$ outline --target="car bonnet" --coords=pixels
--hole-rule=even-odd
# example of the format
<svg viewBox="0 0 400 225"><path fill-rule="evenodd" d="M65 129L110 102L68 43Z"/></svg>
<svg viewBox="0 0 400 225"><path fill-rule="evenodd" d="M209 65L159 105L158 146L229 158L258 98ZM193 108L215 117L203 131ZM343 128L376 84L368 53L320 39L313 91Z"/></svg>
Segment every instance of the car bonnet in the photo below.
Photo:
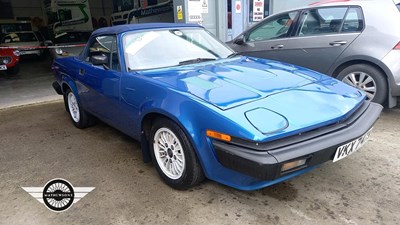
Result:
<svg viewBox="0 0 400 225"><path fill-rule="evenodd" d="M141 73L148 76L153 75L156 79L169 85L182 92L187 92L194 95L223 110L225 110L265 98L271 95L297 88L313 83L320 82L324 80L333 79L325 75L292 65L269 60L259 59L255 58L241 57L241 58L221 60L217 61L170 68L162 71L163 72L147 71Z"/></svg>

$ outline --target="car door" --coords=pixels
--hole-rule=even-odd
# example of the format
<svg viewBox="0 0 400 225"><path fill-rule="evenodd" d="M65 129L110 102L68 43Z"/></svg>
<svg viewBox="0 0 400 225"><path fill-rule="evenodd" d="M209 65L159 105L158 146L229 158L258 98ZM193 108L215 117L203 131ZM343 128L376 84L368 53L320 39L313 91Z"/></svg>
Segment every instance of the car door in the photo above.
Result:
<svg viewBox="0 0 400 225"><path fill-rule="evenodd" d="M233 41L230 45L234 50L244 55L265 58L271 59L280 60L285 56L282 50L286 48L286 43L290 34L293 30L296 18L298 14L297 10L292 12L287 12L279 14L275 16L269 17L261 22L257 25L246 32Z"/></svg>
<svg viewBox="0 0 400 225"><path fill-rule="evenodd" d="M112 35L108 36L100 36L93 38L88 47L83 55L83 62L80 66L77 78L78 89L81 100L86 110L109 123L114 125L119 123L118 119L119 119L118 113L120 106L120 93L119 89L121 73L118 61L117 45L115 36ZM97 55L102 55L107 57L107 62L103 65L97 65L93 64L93 58Z"/></svg>
<svg viewBox="0 0 400 225"><path fill-rule="evenodd" d="M340 6L334 7L315 8L304 10L301 14L297 31L295 36L290 38L286 43L285 50L286 57L284 61L318 71L323 73L327 73L329 69L346 48L359 36L363 28L363 22L361 9L356 7Z"/></svg>

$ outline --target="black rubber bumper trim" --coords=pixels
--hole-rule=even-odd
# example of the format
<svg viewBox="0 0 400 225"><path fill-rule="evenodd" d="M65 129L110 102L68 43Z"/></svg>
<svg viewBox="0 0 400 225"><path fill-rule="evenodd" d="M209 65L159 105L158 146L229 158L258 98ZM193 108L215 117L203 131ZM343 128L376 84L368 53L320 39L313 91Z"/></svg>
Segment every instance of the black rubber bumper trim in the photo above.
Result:
<svg viewBox="0 0 400 225"><path fill-rule="evenodd" d="M295 143L288 144L283 147L272 150L259 151L241 146L235 145L220 141L214 140L212 142L218 159L223 166L231 169L262 180L272 180L278 178L283 175L287 175L288 173L282 174L280 170L283 163L292 161L296 159L307 158L306 168L332 160L336 151L339 146L349 142L361 136L372 128L379 116L382 110L382 106L375 103L370 103L362 113L358 113L358 118L352 118L352 123L342 122L346 125L335 131L318 136L314 136L310 139Z"/></svg>
<svg viewBox="0 0 400 225"><path fill-rule="evenodd" d="M52 85L54 89L57 93L57 94L62 95L63 95L62 90L60 84L56 81L55 80L52 84Z"/></svg>

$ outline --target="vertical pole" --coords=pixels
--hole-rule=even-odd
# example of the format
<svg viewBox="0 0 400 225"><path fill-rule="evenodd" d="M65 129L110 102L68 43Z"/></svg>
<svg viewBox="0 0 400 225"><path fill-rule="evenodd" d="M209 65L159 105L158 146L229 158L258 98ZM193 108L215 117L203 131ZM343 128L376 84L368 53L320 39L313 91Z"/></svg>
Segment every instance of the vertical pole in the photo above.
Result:
<svg viewBox="0 0 400 225"><path fill-rule="evenodd" d="M228 13L228 9L227 2L226 0L221 0L223 1L216 1L216 18L215 16L216 22L216 35L220 40L224 42L227 41L228 23L227 17ZM210 4L213 1L209 1Z"/></svg>
<svg viewBox="0 0 400 225"><path fill-rule="evenodd" d="M187 5L185 0L174 0L173 3L174 21L176 23L186 23L188 22L187 18L188 14L187 13L187 9L186 5ZM178 11L178 9L180 10L182 11Z"/></svg>
<svg viewBox="0 0 400 225"><path fill-rule="evenodd" d="M232 8L232 36L233 38L240 34L244 30L245 18L245 14L246 16L245 9L248 7L245 7L246 1L244 0L231 0Z"/></svg>

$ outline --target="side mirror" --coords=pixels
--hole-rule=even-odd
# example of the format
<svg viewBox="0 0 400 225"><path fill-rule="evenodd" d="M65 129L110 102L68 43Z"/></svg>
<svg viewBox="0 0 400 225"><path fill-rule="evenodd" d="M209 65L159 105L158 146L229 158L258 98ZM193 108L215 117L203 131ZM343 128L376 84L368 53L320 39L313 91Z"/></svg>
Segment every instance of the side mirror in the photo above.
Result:
<svg viewBox="0 0 400 225"><path fill-rule="evenodd" d="M45 40L47 41L44 41L45 46L53 46L53 42L49 40Z"/></svg>
<svg viewBox="0 0 400 225"><path fill-rule="evenodd" d="M93 65L99 66L106 65L109 63L108 57L104 54L97 54L99 55L94 55L90 57L90 61L91 61Z"/></svg>
<svg viewBox="0 0 400 225"><path fill-rule="evenodd" d="M246 42L244 40L244 36L242 36L244 35L240 36L236 39L234 40L234 44L241 45L242 45Z"/></svg>

